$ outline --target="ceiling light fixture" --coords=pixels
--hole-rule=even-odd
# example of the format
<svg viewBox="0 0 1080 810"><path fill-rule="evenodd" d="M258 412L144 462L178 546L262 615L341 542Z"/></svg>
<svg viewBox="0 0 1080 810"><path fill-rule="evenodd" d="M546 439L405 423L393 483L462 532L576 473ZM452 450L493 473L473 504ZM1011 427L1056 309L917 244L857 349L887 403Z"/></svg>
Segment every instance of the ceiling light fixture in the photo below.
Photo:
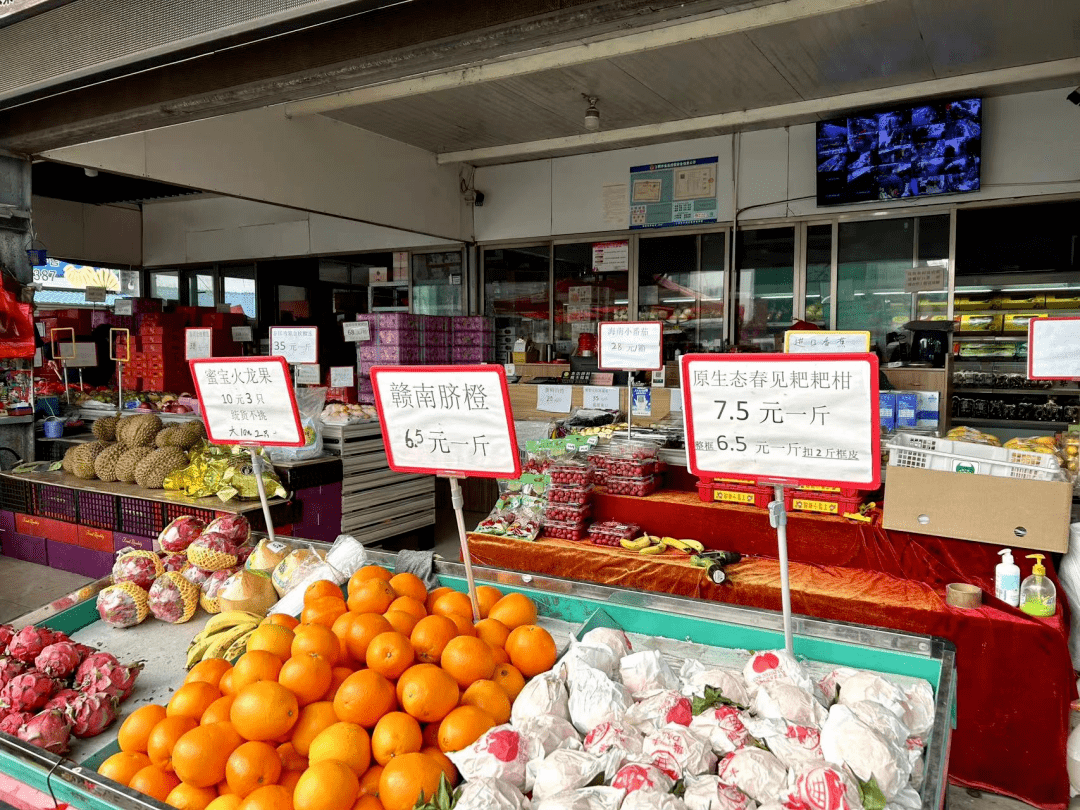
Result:
<svg viewBox="0 0 1080 810"><path fill-rule="evenodd" d="M582 97L588 102L588 106L585 112L584 123L584 128L590 132L594 132L600 130L600 112L595 105L599 98L582 94Z"/></svg>

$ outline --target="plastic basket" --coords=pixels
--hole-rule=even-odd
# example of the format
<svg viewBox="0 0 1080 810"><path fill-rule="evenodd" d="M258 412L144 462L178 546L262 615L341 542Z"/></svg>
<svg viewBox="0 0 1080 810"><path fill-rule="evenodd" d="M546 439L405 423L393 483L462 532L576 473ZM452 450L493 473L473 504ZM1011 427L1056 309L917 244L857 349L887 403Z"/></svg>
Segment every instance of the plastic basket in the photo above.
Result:
<svg viewBox="0 0 1080 810"><path fill-rule="evenodd" d="M1056 456L1048 453L1037 453L919 435L901 433L896 435L889 445L889 465L893 466L941 471L978 474L1029 480L1065 480Z"/></svg>
<svg viewBox="0 0 1080 810"><path fill-rule="evenodd" d="M164 517L164 504L157 502L122 495L118 500L118 513L120 530L125 533L148 537L156 537L165 526Z"/></svg>
<svg viewBox="0 0 1080 810"><path fill-rule="evenodd" d="M865 495L847 496L818 491L785 490L785 510L790 511L797 511L836 515L841 515L857 512L865 501Z"/></svg>
<svg viewBox="0 0 1080 810"><path fill-rule="evenodd" d="M27 514L34 514L35 493L33 484L28 481L4 475L0 480L0 509Z"/></svg>
<svg viewBox="0 0 1080 810"><path fill-rule="evenodd" d="M46 484L37 484L35 497L36 515L73 523L78 523L78 490Z"/></svg>
<svg viewBox="0 0 1080 810"><path fill-rule="evenodd" d="M80 524L102 529L114 530L117 525L117 496L109 493L102 493L86 491L78 491L78 515Z"/></svg>
<svg viewBox="0 0 1080 810"><path fill-rule="evenodd" d="M209 509L193 507L185 504L175 503L164 503L164 521L163 526L182 516L193 516L208 524L221 513Z"/></svg>
<svg viewBox="0 0 1080 810"><path fill-rule="evenodd" d="M774 492L773 487L715 481L699 481L697 485L700 500L704 502L717 502L748 505L760 508L768 508L769 503L774 499Z"/></svg>

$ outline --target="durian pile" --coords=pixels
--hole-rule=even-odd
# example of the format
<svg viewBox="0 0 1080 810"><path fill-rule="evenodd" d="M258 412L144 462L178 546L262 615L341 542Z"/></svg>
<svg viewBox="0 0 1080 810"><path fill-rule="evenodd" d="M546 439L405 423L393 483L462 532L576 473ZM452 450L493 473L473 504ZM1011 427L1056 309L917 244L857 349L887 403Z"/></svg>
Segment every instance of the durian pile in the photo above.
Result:
<svg viewBox="0 0 1080 810"><path fill-rule="evenodd" d="M205 437L202 421L194 420L165 428L159 416L155 414L140 414L126 417L112 416L96 420L92 426L95 441L74 446L65 453L62 463L63 470L83 479L99 479L106 482L134 483L146 489L161 489L168 474L188 466L188 450Z"/></svg>

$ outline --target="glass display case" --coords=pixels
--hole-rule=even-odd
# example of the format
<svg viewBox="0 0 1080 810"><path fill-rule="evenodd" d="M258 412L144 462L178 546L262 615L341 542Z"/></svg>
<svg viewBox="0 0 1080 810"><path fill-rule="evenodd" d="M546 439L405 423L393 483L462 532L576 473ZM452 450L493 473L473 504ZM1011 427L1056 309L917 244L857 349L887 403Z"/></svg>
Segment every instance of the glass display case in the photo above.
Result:
<svg viewBox="0 0 1080 810"><path fill-rule="evenodd" d="M736 318L736 330L735 341L738 345L768 352L782 350L783 334L793 324L795 244L793 227L740 231L737 240L737 272L735 276Z"/></svg>
<svg viewBox="0 0 1080 810"><path fill-rule="evenodd" d="M550 287L550 245L541 245L507 248L490 248L483 251L484 316L499 318L498 324L511 332L512 337L530 340L537 345L551 343L550 320L551 316Z"/></svg>
<svg viewBox="0 0 1080 810"><path fill-rule="evenodd" d="M554 246L554 298L553 305L555 354L563 356L573 355L582 333L595 335L600 321L628 320L629 242L613 242L597 243L587 242Z"/></svg>
<svg viewBox="0 0 1080 810"><path fill-rule="evenodd" d="M463 304L464 274L462 251L454 251L420 254L413 254L411 258L412 298L413 312L417 314L451 316L464 314Z"/></svg>

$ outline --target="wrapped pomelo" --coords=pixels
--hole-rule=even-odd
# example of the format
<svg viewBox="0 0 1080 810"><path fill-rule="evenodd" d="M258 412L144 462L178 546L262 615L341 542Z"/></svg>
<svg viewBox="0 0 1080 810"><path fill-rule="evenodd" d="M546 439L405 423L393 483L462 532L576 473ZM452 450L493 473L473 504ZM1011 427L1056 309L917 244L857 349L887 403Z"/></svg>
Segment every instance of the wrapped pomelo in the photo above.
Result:
<svg viewBox="0 0 1080 810"><path fill-rule="evenodd" d="M181 574L176 572L166 572L159 576L151 588L148 597L149 608L156 618L174 624L189 621L194 615L198 606L199 598L199 589Z"/></svg>
<svg viewBox="0 0 1080 810"><path fill-rule="evenodd" d="M221 611L241 610L264 616L278 598L269 574L244 570L240 570L232 575L225 583L217 596Z"/></svg>
<svg viewBox="0 0 1080 810"><path fill-rule="evenodd" d="M112 627L127 628L142 623L149 614L148 593L133 582L127 581L104 588L97 596L96 607L101 620Z"/></svg>
<svg viewBox="0 0 1080 810"><path fill-rule="evenodd" d="M325 561L326 553L309 548L301 548L290 552L279 564L274 570L272 576L273 585L280 596L284 596L305 573L309 566Z"/></svg>
<svg viewBox="0 0 1080 810"><path fill-rule="evenodd" d="M148 590L156 579L164 570L161 560L156 553L151 551L128 549L120 552L112 568L113 583L132 582L144 590Z"/></svg>

